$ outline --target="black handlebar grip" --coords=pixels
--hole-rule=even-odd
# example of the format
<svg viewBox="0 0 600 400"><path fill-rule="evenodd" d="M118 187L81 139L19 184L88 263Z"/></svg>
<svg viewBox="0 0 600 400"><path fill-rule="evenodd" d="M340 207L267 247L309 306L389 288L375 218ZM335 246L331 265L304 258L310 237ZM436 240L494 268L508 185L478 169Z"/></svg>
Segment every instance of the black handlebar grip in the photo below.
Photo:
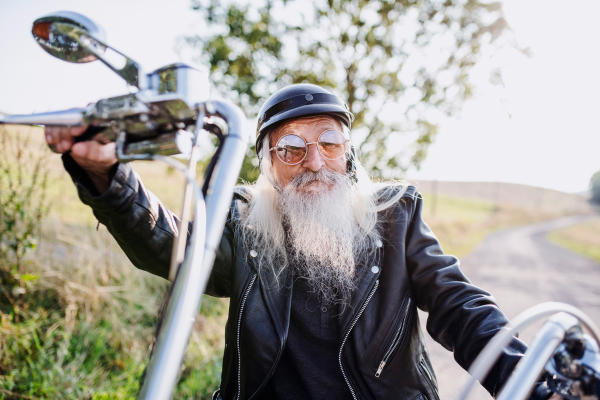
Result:
<svg viewBox="0 0 600 400"><path fill-rule="evenodd" d="M94 126L90 125L84 133L78 136L74 137L74 143L91 140L91 139L99 133L107 129L106 127L96 126Z"/></svg>

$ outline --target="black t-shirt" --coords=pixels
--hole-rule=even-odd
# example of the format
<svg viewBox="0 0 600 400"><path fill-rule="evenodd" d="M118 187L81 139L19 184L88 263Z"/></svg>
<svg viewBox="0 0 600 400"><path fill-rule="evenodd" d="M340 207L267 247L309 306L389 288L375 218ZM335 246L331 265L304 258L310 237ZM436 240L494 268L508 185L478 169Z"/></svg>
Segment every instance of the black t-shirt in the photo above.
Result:
<svg viewBox="0 0 600 400"><path fill-rule="evenodd" d="M322 303L317 294L311 292L306 279L298 278L293 282L290 322L286 346L274 373L262 394L261 399L293 400L322 399L351 400L352 396L343 376L338 360L339 344L339 336L338 327L340 306Z"/></svg>

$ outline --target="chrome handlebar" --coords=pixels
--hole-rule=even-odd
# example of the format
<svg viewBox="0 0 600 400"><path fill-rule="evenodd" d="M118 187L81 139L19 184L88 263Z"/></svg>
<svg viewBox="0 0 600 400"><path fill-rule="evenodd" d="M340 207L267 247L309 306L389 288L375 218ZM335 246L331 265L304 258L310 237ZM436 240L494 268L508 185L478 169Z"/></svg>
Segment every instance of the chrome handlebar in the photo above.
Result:
<svg viewBox="0 0 600 400"><path fill-rule="evenodd" d="M552 390L566 400L579 400L592 399L597 397L586 397L591 389L590 380L600 379L600 356L597 344L600 340L600 330L590 318L580 310L570 305L561 303L543 303L527 310L515 318L507 327L496 334L475 360L469 370L470 378L460 395L459 400L466 400L476 381L482 381L489 372L504 348L508 345L519 330L543 318L551 317L540 330L498 397L498 400L525 400L540 376L544 373ZM573 345L567 349L568 342L573 343L575 339L579 340L581 350L578 354L571 351ZM591 336L583 335L580 323L590 331Z"/></svg>
<svg viewBox="0 0 600 400"><path fill-rule="evenodd" d="M184 64L178 63L161 68L147 75L148 87L136 93L113 97L101 100L84 108L73 108L68 110L28 115L14 115L0 114L0 124L38 125L53 126L75 126L90 125L87 131L75 141L95 139L104 142L117 141L117 156L120 162L147 159L153 155L165 155L188 154L192 150L192 132L196 124L197 115L205 109L215 109L208 97L210 90L207 76L200 71Z"/></svg>

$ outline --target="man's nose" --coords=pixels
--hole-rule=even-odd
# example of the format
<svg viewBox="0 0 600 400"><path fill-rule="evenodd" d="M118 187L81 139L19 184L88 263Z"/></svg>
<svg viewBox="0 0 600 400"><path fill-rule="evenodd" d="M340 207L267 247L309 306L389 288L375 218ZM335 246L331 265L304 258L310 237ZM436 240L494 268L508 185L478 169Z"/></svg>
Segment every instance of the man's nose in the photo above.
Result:
<svg viewBox="0 0 600 400"><path fill-rule="evenodd" d="M307 154L302 164L302 166L309 169L314 172L318 172L325 163L324 160L317 147L317 143L310 143L308 146Z"/></svg>

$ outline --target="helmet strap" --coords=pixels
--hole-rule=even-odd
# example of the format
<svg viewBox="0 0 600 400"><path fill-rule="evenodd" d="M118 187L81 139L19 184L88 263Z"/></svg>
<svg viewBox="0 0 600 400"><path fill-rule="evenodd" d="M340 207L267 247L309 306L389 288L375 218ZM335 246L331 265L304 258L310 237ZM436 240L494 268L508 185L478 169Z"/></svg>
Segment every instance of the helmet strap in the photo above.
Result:
<svg viewBox="0 0 600 400"><path fill-rule="evenodd" d="M356 157L356 152L354 147L351 143L349 149L347 156L347 172L354 183L358 182L357 172Z"/></svg>

